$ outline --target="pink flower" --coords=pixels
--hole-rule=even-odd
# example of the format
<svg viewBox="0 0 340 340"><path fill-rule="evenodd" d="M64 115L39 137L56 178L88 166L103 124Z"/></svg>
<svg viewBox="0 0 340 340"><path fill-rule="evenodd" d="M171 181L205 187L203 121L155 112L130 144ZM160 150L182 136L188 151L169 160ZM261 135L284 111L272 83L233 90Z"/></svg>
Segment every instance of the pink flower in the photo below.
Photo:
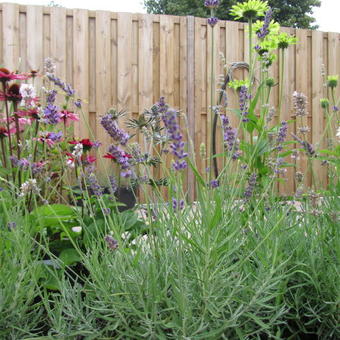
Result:
<svg viewBox="0 0 340 340"><path fill-rule="evenodd" d="M29 78L29 76L24 74L16 74L12 72L5 68L0 68L0 81L2 82L6 82L12 80L24 80Z"/></svg>
<svg viewBox="0 0 340 340"><path fill-rule="evenodd" d="M79 115L67 110L63 110L59 113L61 113L61 119L63 120L65 125L67 125L71 122L69 121L79 121Z"/></svg>

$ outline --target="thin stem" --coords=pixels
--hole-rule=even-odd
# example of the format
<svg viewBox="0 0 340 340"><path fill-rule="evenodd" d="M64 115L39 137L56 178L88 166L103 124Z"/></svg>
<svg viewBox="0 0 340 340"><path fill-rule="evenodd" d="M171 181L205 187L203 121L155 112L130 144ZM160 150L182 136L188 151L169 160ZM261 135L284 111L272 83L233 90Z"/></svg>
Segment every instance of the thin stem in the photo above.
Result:
<svg viewBox="0 0 340 340"><path fill-rule="evenodd" d="M214 64L215 60L214 41L214 26L211 27L212 32L211 39L211 90L210 88L211 94L210 102L211 108L211 139L210 153L211 151L209 162L209 166L211 170L212 168L214 151L213 144L214 127L212 123L214 119L214 115L217 114L214 112L215 96L215 81ZM214 15L214 11L212 8L211 13L212 18ZM209 178L211 178L211 171L209 171Z"/></svg>
<svg viewBox="0 0 340 340"><path fill-rule="evenodd" d="M279 122L281 122L281 113L283 97L283 86L284 68L284 59L285 51L284 49L280 49L281 53L279 73L279 90L280 92L279 97L278 116Z"/></svg>
<svg viewBox="0 0 340 340"><path fill-rule="evenodd" d="M12 144L11 140L10 123L10 119L9 114L8 103L6 95L6 82L4 81L2 82L4 95L5 97L5 102L4 100L5 105L6 117L7 130L9 143L9 153L11 157L12 155Z"/></svg>

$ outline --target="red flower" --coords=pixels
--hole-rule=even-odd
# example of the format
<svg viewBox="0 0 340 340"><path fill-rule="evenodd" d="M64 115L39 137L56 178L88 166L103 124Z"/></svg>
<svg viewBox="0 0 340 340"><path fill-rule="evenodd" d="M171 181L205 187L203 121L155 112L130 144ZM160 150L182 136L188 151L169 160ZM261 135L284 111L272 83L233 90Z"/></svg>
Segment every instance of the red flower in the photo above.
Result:
<svg viewBox="0 0 340 340"><path fill-rule="evenodd" d="M9 71L8 69L4 68L0 68L0 81L2 82L6 82L12 80L23 80L28 79L28 76L23 74L16 74Z"/></svg>
<svg viewBox="0 0 340 340"><path fill-rule="evenodd" d="M78 141L77 140L69 141L69 144L73 144L74 145L78 144L82 144L84 148L85 147L90 148L95 144L88 139L83 139Z"/></svg>
<svg viewBox="0 0 340 340"><path fill-rule="evenodd" d="M109 159L116 160L116 157L109 153L106 154L102 157Z"/></svg>

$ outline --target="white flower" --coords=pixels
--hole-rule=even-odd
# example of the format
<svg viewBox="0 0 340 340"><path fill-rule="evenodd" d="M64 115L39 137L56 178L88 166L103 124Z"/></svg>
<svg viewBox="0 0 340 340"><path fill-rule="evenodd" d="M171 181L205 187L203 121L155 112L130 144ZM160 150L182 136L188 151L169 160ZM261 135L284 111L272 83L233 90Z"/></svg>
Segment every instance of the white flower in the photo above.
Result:
<svg viewBox="0 0 340 340"><path fill-rule="evenodd" d="M340 142L340 125L337 129L336 136Z"/></svg>
<svg viewBox="0 0 340 340"><path fill-rule="evenodd" d="M40 190L37 186L37 182L36 179L30 179L28 180L22 184L20 188L20 192L19 196L22 197L23 197L31 192L36 194L40 192Z"/></svg>
<svg viewBox="0 0 340 340"><path fill-rule="evenodd" d="M80 159L83 153L83 145L81 143L77 143L79 144L76 144L72 153L72 155L76 158Z"/></svg>
<svg viewBox="0 0 340 340"><path fill-rule="evenodd" d="M75 226L77 227L72 227L72 231L76 233L80 233L82 231L82 227L80 226Z"/></svg>
<svg viewBox="0 0 340 340"><path fill-rule="evenodd" d="M30 84L21 84L20 89L20 95L21 95L23 99L32 99L36 97L36 94L34 86Z"/></svg>

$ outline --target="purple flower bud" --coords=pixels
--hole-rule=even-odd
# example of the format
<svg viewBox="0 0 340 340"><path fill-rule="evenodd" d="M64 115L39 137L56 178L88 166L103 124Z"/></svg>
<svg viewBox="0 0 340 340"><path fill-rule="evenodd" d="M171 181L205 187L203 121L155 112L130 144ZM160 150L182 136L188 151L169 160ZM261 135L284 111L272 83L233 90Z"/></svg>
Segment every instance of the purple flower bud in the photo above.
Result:
<svg viewBox="0 0 340 340"><path fill-rule="evenodd" d="M105 240L108 247L112 250L116 250L118 247L118 241L114 239L111 235L107 235L104 237L104 241Z"/></svg>
<svg viewBox="0 0 340 340"><path fill-rule="evenodd" d="M216 179L212 180L210 182L210 188L214 189L218 187L219 187L219 181Z"/></svg>
<svg viewBox="0 0 340 340"><path fill-rule="evenodd" d="M175 198L172 198L172 206L173 210L183 210L184 208L184 200L177 201Z"/></svg>
<svg viewBox="0 0 340 340"><path fill-rule="evenodd" d="M216 8L219 6L220 2L220 0L205 0L204 5L206 7L211 9Z"/></svg>
<svg viewBox="0 0 340 340"><path fill-rule="evenodd" d="M258 174L255 173L251 174L248 180L248 185L244 193L245 200L247 201L252 197L256 184L257 179L257 175Z"/></svg>
<svg viewBox="0 0 340 340"><path fill-rule="evenodd" d="M208 18L208 24L212 27L214 27L218 22L219 21L217 17L212 17Z"/></svg>

